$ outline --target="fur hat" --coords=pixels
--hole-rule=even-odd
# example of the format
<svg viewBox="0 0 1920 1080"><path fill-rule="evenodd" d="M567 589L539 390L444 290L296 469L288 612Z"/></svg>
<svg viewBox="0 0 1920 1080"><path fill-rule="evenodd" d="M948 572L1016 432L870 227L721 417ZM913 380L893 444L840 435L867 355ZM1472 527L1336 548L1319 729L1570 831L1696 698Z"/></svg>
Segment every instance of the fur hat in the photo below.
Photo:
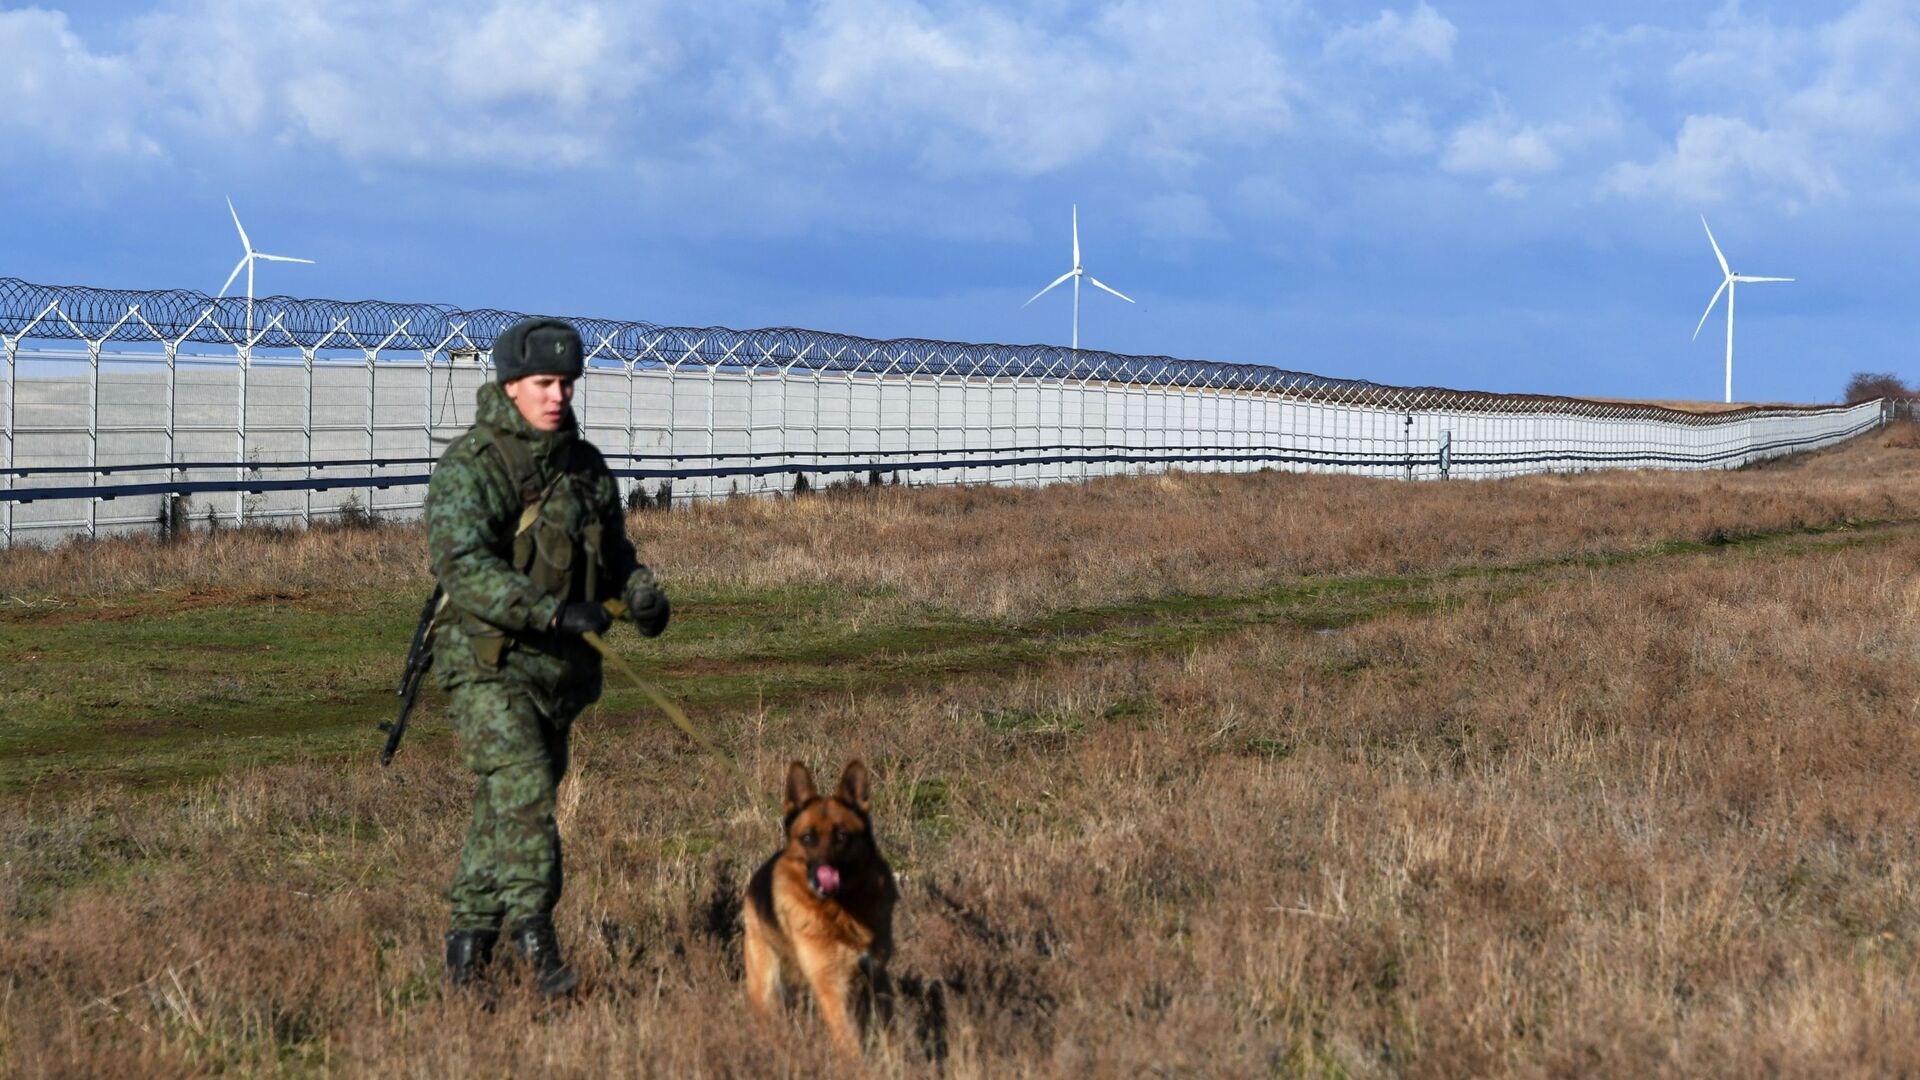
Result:
<svg viewBox="0 0 1920 1080"><path fill-rule="evenodd" d="M517 322L499 335L492 348L496 382L503 385L520 378L537 374L555 374L577 379L583 372L583 346L578 332L568 323L551 318L530 317Z"/></svg>

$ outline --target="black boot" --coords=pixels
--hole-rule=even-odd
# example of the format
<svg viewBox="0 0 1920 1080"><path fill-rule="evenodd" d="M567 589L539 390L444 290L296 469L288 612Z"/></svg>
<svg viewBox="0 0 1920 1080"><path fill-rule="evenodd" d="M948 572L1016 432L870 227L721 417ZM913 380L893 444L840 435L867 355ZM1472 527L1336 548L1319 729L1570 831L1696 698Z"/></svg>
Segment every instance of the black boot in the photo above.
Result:
<svg viewBox="0 0 1920 1080"><path fill-rule="evenodd" d="M536 988L543 997L555 997L570 994L578 984L578 976L562 962L554 928L549 916L541 915L524 919L513 926L509 934L513 944L534 975Z"/></svg>
<svg viewBox="0 0 1920 1080"><path fill-rule="evenodd" d="M498 930L456 930L445 935L447 980L451 986L466 987L484 974L499 936Z"/></svg>

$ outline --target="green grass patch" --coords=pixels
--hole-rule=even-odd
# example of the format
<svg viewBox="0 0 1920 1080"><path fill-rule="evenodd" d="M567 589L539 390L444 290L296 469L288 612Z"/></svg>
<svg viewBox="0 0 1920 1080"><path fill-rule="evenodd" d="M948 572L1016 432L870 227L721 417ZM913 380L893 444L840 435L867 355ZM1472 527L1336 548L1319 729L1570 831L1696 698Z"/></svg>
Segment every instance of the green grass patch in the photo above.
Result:
<svg viewBox="0 0 1920 1080"><path fill-rule="evenodd" d="M0 661L9 673L0 697L10 721L0 732L0 790L57 790L104 781L130 785L167 784L297 755L372 758L381 741L372 726L398 708L393 689L421 599L413 590L317 596L131 594L62 607L0 608ZM1399 576L1350 576L1296 580L1242 595L1149 597L1122 604L1052 612L1024 622L993 622L922 609L876 619L865 598L827 589L685 591L676 596L676 618L668 635L651 642L617 629L610 644L723 737L727 714L819 696L888 690L975 672L1012 670L1085 656L1179 650L1228 633L1278 625L1324 631L1393 613L1422 613L1461 604L1469 597L1502 600L1566 576L1682 557L1795 557L1888 540L1913 524L1855 523L1762 536L1667 542L1630 552ZM1005 708L981 716L985 731L1007 739L1055 738L1079 733L1090 719ZM610 727L655 730L650 704L611 672L601 717ZM402 753L443 752L450 740L438 691L426 692ZM1152 701L1121 698L1100 711L1103 719L1139 723L1158 712Z"/></svg>
<svg viewBox="0 0 1920 1080"><path fill-rule="evenodd" d="M1055 736L1077 734L1084 730L1085 722L1083 718L1054 711L1006 708L989 710L981 716L985 727L990 732L1005 736Z"/></svg>

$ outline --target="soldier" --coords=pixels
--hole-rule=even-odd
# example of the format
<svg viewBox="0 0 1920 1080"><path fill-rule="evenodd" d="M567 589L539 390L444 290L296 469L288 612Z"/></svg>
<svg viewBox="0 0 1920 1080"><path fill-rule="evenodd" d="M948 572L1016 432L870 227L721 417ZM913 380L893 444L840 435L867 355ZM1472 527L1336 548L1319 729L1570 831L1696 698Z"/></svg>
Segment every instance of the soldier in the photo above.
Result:
<svg viewBox="0 0 1920 1080"><path fill-rule="evenodd" d="M668 599L627 539L618 488L601 454L580 435L570 405L575 381L583 372L582 340L571 325L552 319L525 319L501 333L492 351L497 381L480 387L476 424L444 452L432 474L425 509L432 566L447 599L434 640L434 656L466 765L477 777L472 821L451 889L451 926L445 940L448 979L464 987L484 970L503 927L534 975L541 995L569 994L579 979L562 961L550 915L562 891L561 845L554 816L557 788L567 769L570 724L602 691L601 657L579 635L606 631L612 619L600 601L624 597L636 628L649 637L662 633L670 615Z"/></svg>

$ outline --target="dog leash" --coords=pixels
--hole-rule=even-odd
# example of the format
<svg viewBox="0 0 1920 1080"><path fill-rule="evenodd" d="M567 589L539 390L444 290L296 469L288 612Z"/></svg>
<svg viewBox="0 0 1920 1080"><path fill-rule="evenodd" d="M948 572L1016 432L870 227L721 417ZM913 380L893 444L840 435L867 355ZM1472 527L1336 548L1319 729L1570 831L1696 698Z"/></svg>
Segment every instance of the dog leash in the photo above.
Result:
<svg viewBox="0 0 1920 1080"><path fill-rule="evenodd" d="M581 633L581 638L611 664L686 736L725 767L739 782L751 801L758 802L758 795L750 779L731 756L704 736L693 724L682 709L662 691L644 679L595 632ZM610 598L602 605L616 620L626 618L628 611L626 602Z"/></svg>

